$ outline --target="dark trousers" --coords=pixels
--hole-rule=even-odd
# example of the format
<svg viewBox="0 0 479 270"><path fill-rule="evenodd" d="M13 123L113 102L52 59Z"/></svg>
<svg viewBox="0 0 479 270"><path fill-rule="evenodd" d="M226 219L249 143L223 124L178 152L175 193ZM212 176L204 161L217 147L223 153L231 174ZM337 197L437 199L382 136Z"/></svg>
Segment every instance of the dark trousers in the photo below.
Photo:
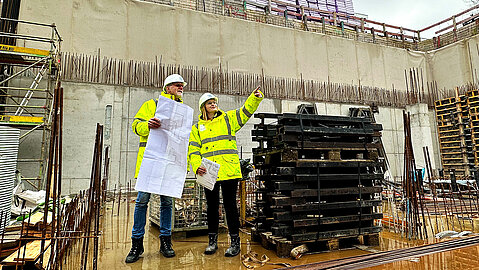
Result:
<svg viewBox="0 0 479 270"><path fill-rule="evenodd" d="M236 197L238 182L238 180L226 180L222 181L217 181L213 190L211 191L205 188L205 192L207 203L207 213L208 229L208 233L217 233L219 225L219 192L220 186L222 191L223 205L225 210L228 228L230 234L239 234L239 218L237 206L236 201Z"/></svg>

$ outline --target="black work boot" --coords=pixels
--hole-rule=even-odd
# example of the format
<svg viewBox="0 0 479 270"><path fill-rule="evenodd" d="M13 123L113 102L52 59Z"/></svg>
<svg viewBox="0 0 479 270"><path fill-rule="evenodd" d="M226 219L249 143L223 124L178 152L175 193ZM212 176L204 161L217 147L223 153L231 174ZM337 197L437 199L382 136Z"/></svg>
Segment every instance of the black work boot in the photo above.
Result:
<svg viewBox="0 0 479 270"><path fill-rule="evenodd" d="M167 258L174 257L175 255L175 251L172 249L171 236L160 236L160 243L161 241L160 247L160 251L163 256Z"/></svg>
<svg viewBox="0 0 479 270"><path fill-rule="evenodd" d="M140 255L144 252L143 243L143 237L136 239L132 238L132 246L130 251L125 260L126 263L131 263L136 262L139 258Z"/></svg>
<svg viewBox="0 0 479 270"><path fill-rule="evenodd" d="M231 246L227 249L225 253L225 257L232 257L237 256L240 252L240 239L238 234L232 234L230 235L231 241Z"/></svg>
<svg viewBox="0 0 479 270"><path fill-rule="evenodd" d="M210 233L208 234L209 240L209 242L207 247L204 252L204 254L211 255L215 253L218 248L217 243L218 234L216 233Z"/></svg>

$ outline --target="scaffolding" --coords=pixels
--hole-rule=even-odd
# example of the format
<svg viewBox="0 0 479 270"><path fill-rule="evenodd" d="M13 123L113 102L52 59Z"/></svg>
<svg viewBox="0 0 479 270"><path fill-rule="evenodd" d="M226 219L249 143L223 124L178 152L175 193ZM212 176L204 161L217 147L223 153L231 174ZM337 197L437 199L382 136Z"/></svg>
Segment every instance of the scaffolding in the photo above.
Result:
<svg viewBox="0 0 479 270"><path fill-rule="evenodd" d="M29 183L34 188L41 189L44 183L46 162L48 158L48 148L52 118L52 112L54 89L60 86L59 80L60 76L60 46L62 40L54 24L46 24L6 18L0 18L0 25L10 24L12 30L0 32L0 125L14 127L23 131L19 141L32 134L41 132L41 150L27 153L28 159L19 155L17 166L23 176L22 180ZM31 33L47 33L43 36L20 34L16 33L17 26L32 29Z"/></svg>

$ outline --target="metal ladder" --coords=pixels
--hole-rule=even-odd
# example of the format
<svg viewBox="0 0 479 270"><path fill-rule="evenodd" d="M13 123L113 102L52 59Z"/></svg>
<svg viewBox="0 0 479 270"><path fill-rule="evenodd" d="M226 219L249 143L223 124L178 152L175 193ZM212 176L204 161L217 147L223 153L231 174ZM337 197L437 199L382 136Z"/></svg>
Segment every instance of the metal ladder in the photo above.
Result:
<svg viewBox="0 0 479 270"><path fill-rule="evenodd" d="M26 106L31 98L34 92L33 90L37 89L37 88L43 77L47 69L47 63L46 63L44 64L43 64L39 72L36 76L30 87L31 90L28 90L20 104L15 113L15 116L19 116L23 113L24 109L24 106Z"/></svg>

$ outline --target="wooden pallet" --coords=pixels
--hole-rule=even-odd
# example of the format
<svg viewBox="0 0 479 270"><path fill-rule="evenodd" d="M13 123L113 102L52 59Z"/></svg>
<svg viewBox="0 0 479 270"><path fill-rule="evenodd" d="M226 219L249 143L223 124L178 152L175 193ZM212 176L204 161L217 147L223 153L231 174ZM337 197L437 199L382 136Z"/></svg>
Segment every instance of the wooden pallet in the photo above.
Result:
<svg viewBox="0 0 479 270"><path fill-rule="evenodd" d="M479 98L479 90L475 89L471 90L468 90L466 93L467 96L470 97L478 96Z"/></svg>
<svg viewBox="0 0 479 270"><path fill-rule="evenodd" d="M287 258L291 256L291 250L300 245L305 244L309 246L309 251L328 251L337 250L345 248L350 248L358 244L370 246L379 246L379 232L369 234L349 236L343 236L326 239L294 242L286 239L287 238L273 236L272 232L259 232L253 227L251 237L252 241L261 243L262 247L270 250L274 250L279 258Z"/></svg>
<svg viewBox="0 0 479 270"><path fill-rule="evenodd" d="M12 253L12 254L2 261L2 264L9 265L16 265L21 264L24 262L32 262L37 260L41 254L41 240L35 240L33 241L28 243L20 248L20 252L16 251ZM50 240L45 240L44 248L44 252L48 248L50 244Z"/></svg>
<svg viewBox="0 0 479 270"><path fill-rule="evenodd" d="M456 102L456 98L454 97L450 97L452 98L448 98L436 101L435 104L436 107L441 106L449 105L457 103Z"/></svg>

